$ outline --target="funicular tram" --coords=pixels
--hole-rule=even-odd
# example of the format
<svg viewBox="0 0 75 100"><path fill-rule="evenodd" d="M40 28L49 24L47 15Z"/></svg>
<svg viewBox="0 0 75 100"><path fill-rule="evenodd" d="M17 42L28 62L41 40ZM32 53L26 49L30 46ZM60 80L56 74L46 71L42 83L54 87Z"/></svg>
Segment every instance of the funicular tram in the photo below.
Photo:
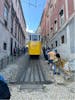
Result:
<svg viewBox="0 0 75 100"><path fill-rule="evenodd" d="M29 38L28 51L29 56L40 56L41 54L41 38L40 34L29 34Z"/></svg>

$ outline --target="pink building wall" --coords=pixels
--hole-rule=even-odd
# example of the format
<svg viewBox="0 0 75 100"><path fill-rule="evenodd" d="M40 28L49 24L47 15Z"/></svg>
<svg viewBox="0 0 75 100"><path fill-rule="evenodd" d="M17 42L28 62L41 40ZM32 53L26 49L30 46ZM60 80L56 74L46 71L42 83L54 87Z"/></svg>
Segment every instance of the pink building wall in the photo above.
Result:
<svg viewBox="0 0 75 100"><path fill-rule="evenodd" d="M49 28L48 19L48 13L47 15L48 9L48 5L46 3L45 9L44 9L42 18L41 23L41 29L42 31L41 33L44 37L48 32ZM48 1L47 0L47 2L48 2Z"/></svg>
<svg viewBox="0 0 75 100"><path fill-rule="evenodd" d="M46 32L46 23L45 12L46 12L45 9L42 17L41 26L41 34L44 36Z"/></svg>
<svg viewBox="0 0 75 100"><path fill-rule="evenodd" d="M68 5L69 17L73 14L74 10L74 4L73 0L68 0Z"/></svg>
<svg viewBox="0 0 75 100"><path fill-rule="evenodd" d="M57 20L58 26L58 30L61 28L60 23L59 13L62 8L63 8L64 12L64 21L66 22L67 21L67 17L66 6L65 0L57 0L56 3L57 4L52 4L54 3L53 0L51 0L53 1L49 4L53 6L48 8L53 10L50 12L48 13L50 13L49 22L50 23L49 26L50 24L49 28L50 26L49 31L50 31L51 28L53 28L52 32L54 35L54 22L56 18ZM67 0L68 8L68 20L74 12L74 1L72 0ZM48 5L48 4L47 3L47 5ZM46 9L47 9L47 8L46 7ZM46 28L46 30L47 30L47 29ZM49 32L48 32L48 33L49 33Z"/></svg>
<svg viewBox="0 0 75 100"><path fill-rule="evenodd" d="M75 26L74 28L75 24L75 0L46 0L48 1L45 8L46 9L44 13L42 18L44 19L41 21L41 25L43 25L40 27L44 26L44 22L46 22L46 27L43 28L43 31L47 30L46 31L45 37L46 36L47 36L47 40L49 40L48 42L49 46L53 48L53 49L57 49L58 51L62 56L67 58L67 60L70 56L70 58L74 56L71 55L75 55L75 38L74 40L75 34ZM44 18L45 14L48 14L48 18ZM62 36L64 36L64 43L62 43ZM57 21L57 29L55 30L56 27L55 20ZM63 12L61 12L63 14L60 14L60 11L62 11L63 9ZM49 33L49 36L46 35ZM57 42L57 47L56 44L56 40ZM53 47L51 46L53 43Z"/></svg>

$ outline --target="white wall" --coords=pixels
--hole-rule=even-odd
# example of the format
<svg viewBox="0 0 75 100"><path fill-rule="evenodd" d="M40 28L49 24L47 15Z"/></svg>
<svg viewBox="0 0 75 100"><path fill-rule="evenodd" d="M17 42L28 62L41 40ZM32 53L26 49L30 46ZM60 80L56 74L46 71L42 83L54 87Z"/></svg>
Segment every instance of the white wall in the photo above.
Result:
<svg viewBox="0 0 75 100"><path fill-rule="evenodd" d="M5 56L10 55L10 34L8 30L6 30L6 29L0 22L0 59ZM3 50L3 44L4 42L7 43L7 50Z"/></svg>
<svg viewBox="0 0 75 100"><path fill-rule="evenodd" d="M62 58L68 59L72 59L75 58L75 18L73 18L66 26L63 30L62 28L62 31L56 34L55 38L54 36L53 38L50 42L50 46L53 42L54 48L55 49L61 54ZM61 36L64 35L65 37L65 42L63 45L61 42ZM58 41L58 45L59 46L55 47L55 43L56 39Z"/></svg>

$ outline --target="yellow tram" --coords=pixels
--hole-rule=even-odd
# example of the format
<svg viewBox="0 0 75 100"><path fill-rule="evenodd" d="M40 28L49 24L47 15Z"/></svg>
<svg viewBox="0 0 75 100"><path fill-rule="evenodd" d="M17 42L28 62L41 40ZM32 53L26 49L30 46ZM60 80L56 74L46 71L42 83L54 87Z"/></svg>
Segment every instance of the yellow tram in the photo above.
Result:
<svg viewBox="0 0 75 100"><path fill-rule="evenodd" d="M41 38L40 34L29 34L29 41L28 52L29 56L33 56L32 55L36 56L40 56L41 54Z"/></svg>

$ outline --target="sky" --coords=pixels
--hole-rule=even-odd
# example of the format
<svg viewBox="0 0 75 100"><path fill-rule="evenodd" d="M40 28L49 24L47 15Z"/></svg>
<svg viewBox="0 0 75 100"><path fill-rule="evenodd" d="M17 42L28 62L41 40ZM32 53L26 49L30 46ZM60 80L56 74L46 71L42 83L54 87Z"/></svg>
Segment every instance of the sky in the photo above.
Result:
<svg viewBox="0 0 75 100"><path fill-rule="evenodd" d="M46 0L21 0L21 2L22 6L25 19L27 28L26 30L30 32L35 32L37 29L40 22L43 11L46 3Z"/></svg>

